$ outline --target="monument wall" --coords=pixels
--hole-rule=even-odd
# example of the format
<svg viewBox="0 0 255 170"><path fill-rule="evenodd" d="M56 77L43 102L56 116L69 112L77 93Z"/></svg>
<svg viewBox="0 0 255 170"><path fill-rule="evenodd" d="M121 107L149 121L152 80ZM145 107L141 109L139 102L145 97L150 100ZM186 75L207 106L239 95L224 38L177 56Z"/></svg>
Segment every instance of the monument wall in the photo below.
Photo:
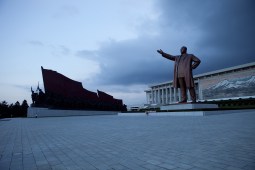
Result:
<svg viewBox="0 0 255 170"><path fill-rule="evenodd" d="M126 111L126 105L124 105L121 99L116 99L112 96L102 91L97 90L97 92L93 92L83 88L82 83L71 79L53 70L45 69L41 67L44 86L45 92L42 92L38 85L36 93L31 89L32 95L31 95L33 103L32 106L35 107L43 107L55 109L77 110L81 110L114 111Z"/></svg>

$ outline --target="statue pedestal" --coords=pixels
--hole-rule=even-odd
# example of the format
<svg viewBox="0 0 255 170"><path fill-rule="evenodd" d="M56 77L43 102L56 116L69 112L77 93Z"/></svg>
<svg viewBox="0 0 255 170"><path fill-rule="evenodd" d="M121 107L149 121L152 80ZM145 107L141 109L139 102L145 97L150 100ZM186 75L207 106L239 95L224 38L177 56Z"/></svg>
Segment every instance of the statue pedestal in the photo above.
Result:
<svg viewBox="0 0 255 170"><path fill-rule="evenodd" d="M182 104L173 104L165 105L160 107L160 110L166 110L164 111L170 110L168 111L173 110L189 110L204 109L217 109L218 107L218 105L216 104L212 104L196 103L186 103Z"/></svg>
<svg viewBox="0 0 255 170"><path fill-rule="evenodd" d="M217 115L226 114L239 113L250 112L254 112L254 109L240 110L224 110L218 109L218 105L216 104L195 103L187 103L185 104L173 104L165 105L160 107L161 111L159 112L153 111L155 112L146 111L148 112L139 112L133 113L135 112L129 113L118 113L118 116L202 116Z"/></svg>
<svg viewBox="0 0 255 170"><path fill-rule="evenodd" d="M27 117L31 118L50 117L56 117L73 116L87 116L104 115L117 115L118 111L102 111L84 110L63 110L53 109L43 108L33 107L29 107L27 111Z"/></svg>

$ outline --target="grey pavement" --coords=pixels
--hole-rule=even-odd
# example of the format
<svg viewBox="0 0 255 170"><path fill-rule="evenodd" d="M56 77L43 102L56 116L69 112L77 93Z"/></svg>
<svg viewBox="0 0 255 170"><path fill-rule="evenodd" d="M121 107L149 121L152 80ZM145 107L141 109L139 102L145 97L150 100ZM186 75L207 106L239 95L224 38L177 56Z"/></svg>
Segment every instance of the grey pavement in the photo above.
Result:
<svg viewBox="0 0 255 170"><path fill-rule="evenodd" d="M107 170L111 169L122 170L128 169L139 170L163 170L167 169L174 170L215 170L219 169L234 170L255 170L255 112L248 113L236 113L230 114L200 117L194 116L178 117L154 116L118 116L114 115L108 116L88 116L66 117L36 118L27 118L5 119L0 120L0 170L10 169L25 170L46 170L50 169L55 170L70 169Z"/></svg>

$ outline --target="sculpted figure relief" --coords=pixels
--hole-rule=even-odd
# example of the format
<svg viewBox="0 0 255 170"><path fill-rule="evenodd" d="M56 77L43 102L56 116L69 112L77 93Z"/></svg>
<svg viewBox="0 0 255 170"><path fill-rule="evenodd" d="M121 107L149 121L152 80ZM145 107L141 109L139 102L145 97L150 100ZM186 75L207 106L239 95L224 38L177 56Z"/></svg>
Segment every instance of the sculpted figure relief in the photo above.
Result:
<svg viewBox="0 0 255 170"><path fill-rule="evenodd" d="M171 60L175 62L174 69L174 74L173 87L176 88L180 88L181 90L181 101L178 103L186 103L187 101L187 89L189 89L190 94L192 102L195 103L196 101L196 95L194 86L194 82L192 70L196 68L200 63L201 62L199 58L198 58L192 54L188 54L187 51L187 47L184 46L180 48L181 55L176 55L176 56L168 54L164 52L161 49L156 51L159 53L165 58Z"/></svg>

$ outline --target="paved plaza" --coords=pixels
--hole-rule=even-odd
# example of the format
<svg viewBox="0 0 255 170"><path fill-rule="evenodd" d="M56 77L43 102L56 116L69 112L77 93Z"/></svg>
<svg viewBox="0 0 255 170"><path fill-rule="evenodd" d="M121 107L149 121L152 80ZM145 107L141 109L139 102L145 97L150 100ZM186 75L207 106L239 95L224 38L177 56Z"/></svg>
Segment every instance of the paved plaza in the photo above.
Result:
<svg viewBox="0 0 255 170"><path fill-rule="evenodd" d="M88 116L66 117L36 118L28 118L0 119L0 170L10 169L25 170L46 170L50 169L57 170L68 169L73 170L77 169L106 170L112 169L121 170L129 169L136 170L164 170L168 169L173 170L185 169L200 170L215 170L219 169L234 170L255 170L255 111L245 113L238 113L210 116L119 116L115 115L105 116Z"/></svg>

